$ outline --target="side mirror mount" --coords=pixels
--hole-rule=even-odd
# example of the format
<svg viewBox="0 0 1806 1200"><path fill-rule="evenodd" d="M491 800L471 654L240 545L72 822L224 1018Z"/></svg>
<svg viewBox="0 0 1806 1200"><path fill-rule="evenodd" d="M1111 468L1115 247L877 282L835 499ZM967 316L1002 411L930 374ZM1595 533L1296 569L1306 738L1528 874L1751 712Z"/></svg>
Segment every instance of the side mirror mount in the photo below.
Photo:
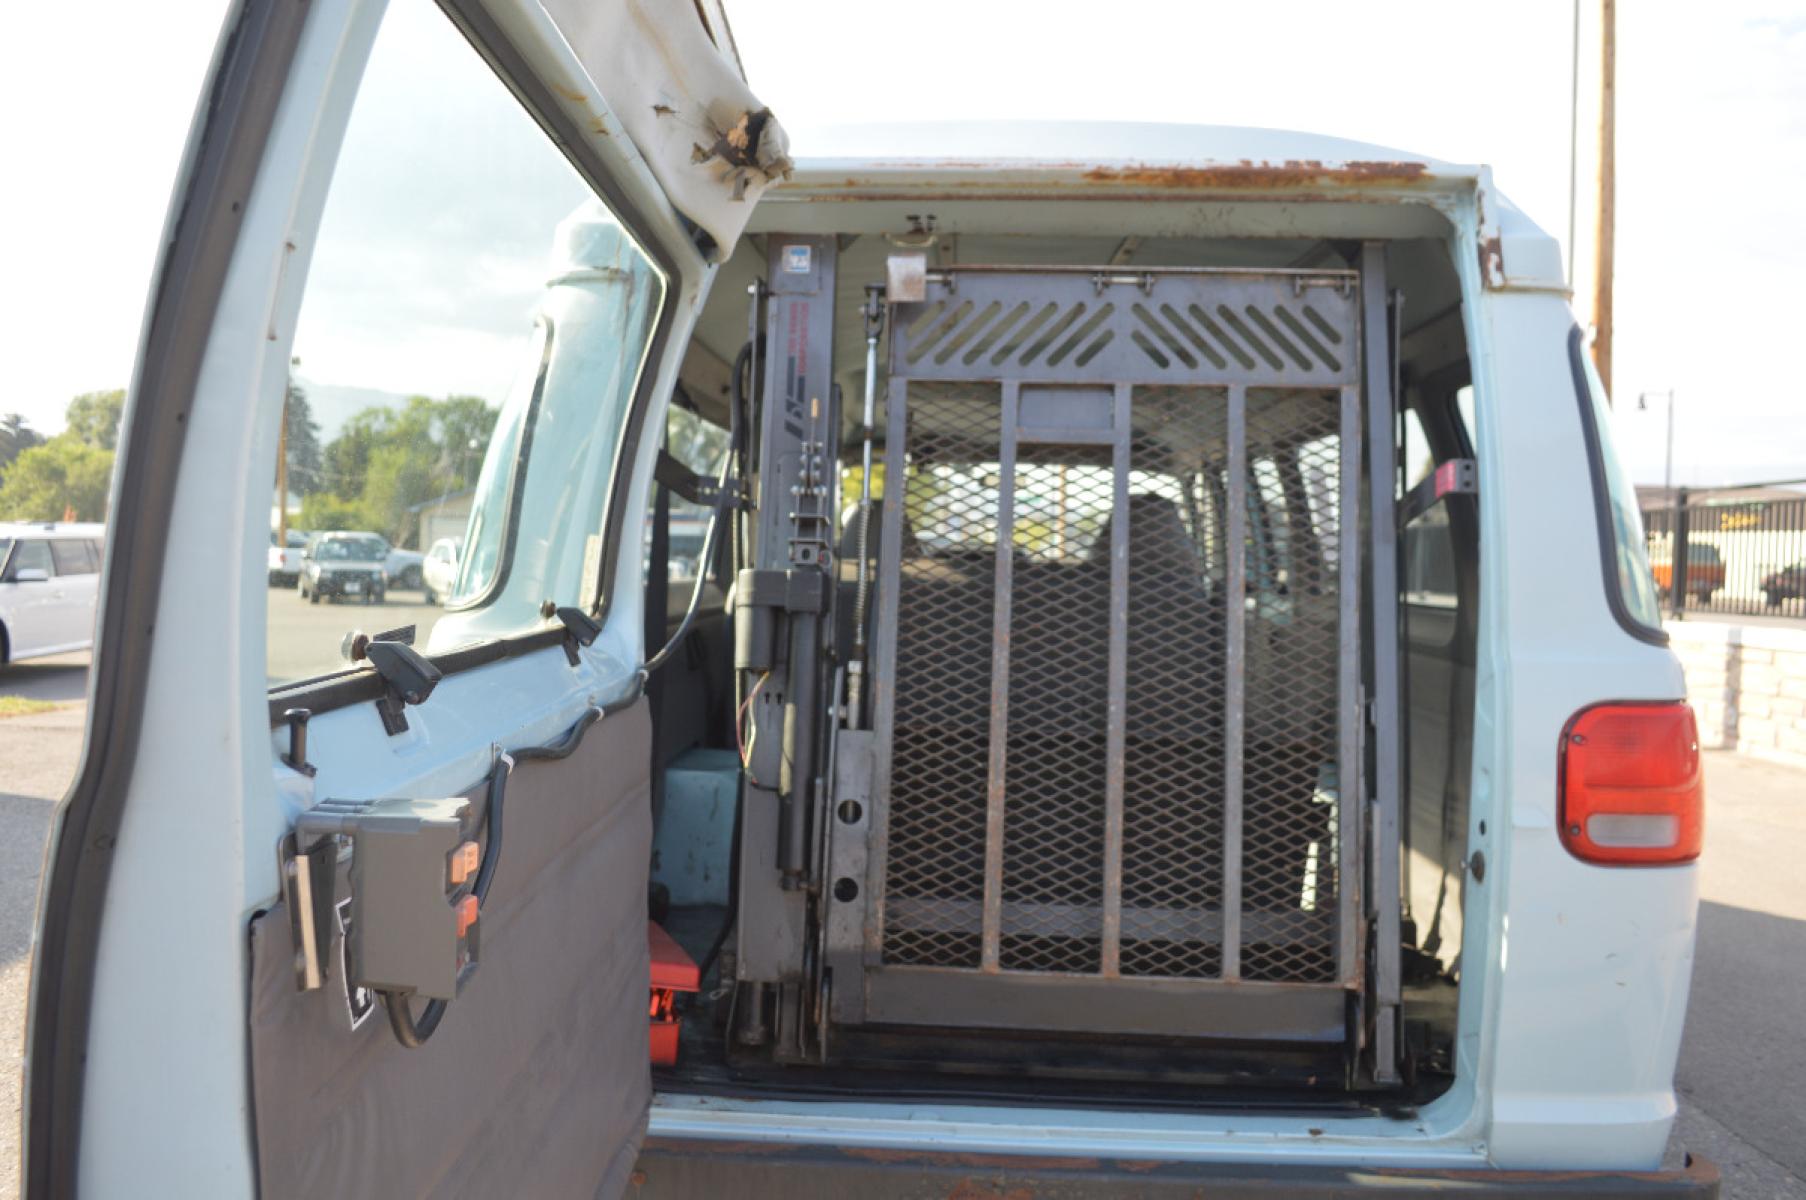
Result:
<svg viewBox="0 0 1806 1200"><path fill-rule="evenodd" d="M31 582L48 582L50 577L48 572L41 568L33 567L20 567L11 574L10 581L22 583Z"/></svg>

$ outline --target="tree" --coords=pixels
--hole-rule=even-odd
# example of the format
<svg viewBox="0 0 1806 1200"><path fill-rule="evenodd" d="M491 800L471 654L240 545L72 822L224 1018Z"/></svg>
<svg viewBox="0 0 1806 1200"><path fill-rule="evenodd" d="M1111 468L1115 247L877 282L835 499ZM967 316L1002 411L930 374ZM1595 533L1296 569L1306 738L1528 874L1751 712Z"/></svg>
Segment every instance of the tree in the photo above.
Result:
<svg viewBox="0 0 1806 1200"><path fill-rule="evenodd" d="M325 490L343 497L361 495L371 450L376 444L386 438L393 420L393 413L388 409L372 407L359 412L347 421L340 434L325 446L322 484Z"/></svg>
<svg viewBox="0 0 1806 1200"><path fill-rule="evenodd" d="M0 519L26 521L59 521L72 512L75 521L104 521L114 456L111 450L90 445L69 431L17 455L0 486Z"/></svg>
<svg viewBox="0 0 1806 1200"><path fill-rule="evenodd" d="M372 523L367 520L360 504L354 500L346 500L336 495L321 492L303 496L297 525L304 530L333 530L370 528Z"/></svg>
<svg viewBox="0 0 1806 1200"><path fill-rule="evenodd" d="M66 432L87 446L109 451L115 451L126 393L122 388L109 391L84 393L71 400L65 411Z"/></svg>
<svg viewBox="0 0 1806 1200"><path fill-rule="evenodd" d="M344 505L355 507L367 527L400 542L410 533L411 509L424 502L470 487L497 419L497 413L478 397L455 396L437 400L416 394L401 409L369 408L355 415L324 450L322 476L324 487ZM308 507L304 498L303 523L308 524Z"/></svg>
<svg viewBox="0 0 1806 1200"><path fill-rule="evenodd" d="M26 420L21 414L11 413L0 418L0 478L3 478L6 468L23 452L44 442L44 437L26 424Z"/></svg>
<svg viewBox="0 0 1806 1200"><path fill-rule="evenodd" d="M288 491L303 497L322 488L324 470L323 455L318 436L319 427L312 414L305 390L290 376L284 412Z"/></svg>

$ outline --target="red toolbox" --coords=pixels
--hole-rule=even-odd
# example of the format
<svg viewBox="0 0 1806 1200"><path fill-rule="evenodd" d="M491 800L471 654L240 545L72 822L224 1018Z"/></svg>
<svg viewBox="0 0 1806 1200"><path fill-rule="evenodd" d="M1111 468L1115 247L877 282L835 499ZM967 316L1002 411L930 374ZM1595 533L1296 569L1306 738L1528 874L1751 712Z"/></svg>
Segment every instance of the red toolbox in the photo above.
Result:
<svg viewBox="0 0 1806 1200"><path fill-rule="evenodd" d="M678 943L655 922L648 922L648 935L650 962L650 1060L653 1065L674 1065L677 1059L681 1018L676 1012L677 993L696 993L701 980L696 964Z"/></svg>

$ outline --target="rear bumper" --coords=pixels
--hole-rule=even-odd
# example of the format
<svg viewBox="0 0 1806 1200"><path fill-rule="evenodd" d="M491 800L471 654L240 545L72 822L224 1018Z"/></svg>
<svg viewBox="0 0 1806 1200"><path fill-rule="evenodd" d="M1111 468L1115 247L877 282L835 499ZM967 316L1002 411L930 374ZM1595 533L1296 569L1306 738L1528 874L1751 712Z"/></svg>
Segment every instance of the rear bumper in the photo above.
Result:
<svg viewBox="0 0 1806 1200"><path fill-rule="evenodd" d="M1325 1200L1355 1196L1420 1199L1431 1192L1490 1197L1718 1197L1718 1170L1700 1158L1673 1172L1448 1170L1232 1164L1008 1156L885 1149L649 1138L642 1149L628 1194L633 1197L783 1196L792 1200L854 1196L862 1200L915 1200L922 1197L964 1197L970 1200L1113 1197L1189 1197Z"/></svg>

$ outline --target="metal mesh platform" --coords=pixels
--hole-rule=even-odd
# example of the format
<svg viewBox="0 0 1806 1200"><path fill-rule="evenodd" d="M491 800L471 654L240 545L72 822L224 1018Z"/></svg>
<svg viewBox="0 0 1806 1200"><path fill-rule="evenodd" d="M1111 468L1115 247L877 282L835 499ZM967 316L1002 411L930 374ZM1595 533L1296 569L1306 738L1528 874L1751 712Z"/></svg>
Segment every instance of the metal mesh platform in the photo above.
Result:
<svg viewBox="0 0 1806 1200"><path fill-rule="evenodd" d="M877 674L877 760L866 906L866 991L885 1020L909 1019L900 995L941 996L919 1020L961 1024L960 979L982 977L988 1006L1010 980L1088 983L1059 993L1085 1005L1140 989L1150 1032L1199 1033L1200 1009L1165 1003L1173 988L1240 1001L1267 988L1342 990L1360 985L1358 843L1354 714L1359 702L1359 326L1353 273L1174 272L1131 276L964 270L931 282L929 301L893 309ZM1045 1014L1020 1020L1050 1028L1063 1019Z"/></svg>

